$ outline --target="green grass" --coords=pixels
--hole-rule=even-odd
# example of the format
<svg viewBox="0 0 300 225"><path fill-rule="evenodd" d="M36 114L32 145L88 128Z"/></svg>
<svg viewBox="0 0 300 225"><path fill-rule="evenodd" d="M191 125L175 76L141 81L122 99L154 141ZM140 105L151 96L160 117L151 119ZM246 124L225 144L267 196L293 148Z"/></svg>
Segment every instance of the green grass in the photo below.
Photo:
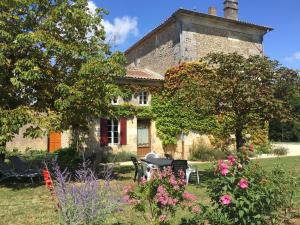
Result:
<svg viewBox="0 0 300 225"><path fill-rule="evenodd" d="M29 183L23 182L14 182L10 181L0 184L0 224L10 225L27 225L29 224L34 225L45 224L50 225L55 224L59 224L55 204L49 192L44 185L33 186ZM287 157L268 159L261 159L252 161L262 165L265 169L270 170L277 165L286 170L293 172L300 177L300 156L296 157ZM209 201L206 191L206 180L211 179L211 175L204 171L212 165L209 163L195 164L201 172L201 184L199 185L192 184L188 186L188 191L197 195L200 201L205 202ZM146 222L127 206L123 206L123 211L115 214L109 219L108 224L119 224L116 222L121 222L121 224L146 224ZM117 180L111 184L121 187L126 185L132 183L133 171L133 167L129 166L116 168L115 173ZM297 194L295 199L296 207L300 209L300 190L297 190ZM186 212L178 212L173 220L174 224L182 214L186 214Z"/></svg>

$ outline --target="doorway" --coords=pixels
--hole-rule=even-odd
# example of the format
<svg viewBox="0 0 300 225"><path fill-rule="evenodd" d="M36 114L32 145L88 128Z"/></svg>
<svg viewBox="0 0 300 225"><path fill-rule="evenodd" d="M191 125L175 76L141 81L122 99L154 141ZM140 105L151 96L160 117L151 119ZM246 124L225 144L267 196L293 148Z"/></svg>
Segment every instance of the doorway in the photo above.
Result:
<svg viewBox="0 0 300 225"><path fill-rule="evenodd" d="M151 134L150 129L151 127L151 123L150 119L138 119L137 122L137 153L138 157L144 157L147 153L151 152Z"/></svg>

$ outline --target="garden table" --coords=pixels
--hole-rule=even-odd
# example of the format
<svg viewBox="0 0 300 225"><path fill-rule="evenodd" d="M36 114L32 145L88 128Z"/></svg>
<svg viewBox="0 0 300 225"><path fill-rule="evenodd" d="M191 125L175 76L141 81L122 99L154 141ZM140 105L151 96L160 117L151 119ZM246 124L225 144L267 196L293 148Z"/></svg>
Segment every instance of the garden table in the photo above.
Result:
<svg viewBox="0 0 300 225"><path fill-rule="evenodd" d="M162 158L149 158L147 159L141 159L141 161L146 162L148 164L152 164L160 168L166 167L167 166L171 166L173 160L172 159Z"/></svg>

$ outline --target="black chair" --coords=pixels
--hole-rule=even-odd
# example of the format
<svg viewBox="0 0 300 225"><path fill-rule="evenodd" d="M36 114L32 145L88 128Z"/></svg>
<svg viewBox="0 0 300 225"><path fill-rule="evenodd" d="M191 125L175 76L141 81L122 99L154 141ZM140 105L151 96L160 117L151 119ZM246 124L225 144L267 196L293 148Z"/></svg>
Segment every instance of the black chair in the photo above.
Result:
<svg viewBox="0 0 300 225"><path fill-rule="evenodd" d="M13 177L14 178L18 178L18 175L14 172L12 168L4 162L0 161L0 181L5 180L5 179Z"/></svg>
<svg viewBox="0 0 300 225"><path fill-rule="evenodd" d="M173 160L172 163L172 168L173 172L176 177L179 177L179 171L181 170L185 173L186 183L187 185L189 182L189 180L191 173L195 173L197 178L197 182L199 185L199 173L197 168L193 168L190 166L188 164L187 160Z"/></svg>
<svg viewBox="0 0 300 225"><path fill-rule="evenodd" d="M188 167L187 160L173 160L172 163L172 170L175 176L175 177L179 177L179 171L182 170L186 175L186 171Z"/></svg>
<svg viewBox="0 0 300 225"><path fill-rule="evenodd" d="M20 177L25 177L30 178L32 183L33 183L33 178L38 177L40 180L41 176L41 170L37 169L31 169L27 163L23 161L20 157L16 156L10 156L8 158L12 164L14 169L13 171Z"/></svg>
<svg viewBox="0 0 300 225"><path fill-rule="evenodd" d="M138 162L137 158L133 157L131 157L131 161L132 161L135 168L135 172L134 179L133 178L134 182L137 181L139 182L142 177L144 174L142 166L140 162Z"/></svg>

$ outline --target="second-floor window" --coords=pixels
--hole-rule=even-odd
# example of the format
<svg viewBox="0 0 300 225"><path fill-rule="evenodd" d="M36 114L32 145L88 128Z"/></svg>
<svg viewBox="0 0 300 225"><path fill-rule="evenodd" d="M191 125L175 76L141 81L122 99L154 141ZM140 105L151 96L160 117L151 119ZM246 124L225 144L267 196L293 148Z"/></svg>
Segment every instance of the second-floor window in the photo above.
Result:
<svg viewBox="0 0 300 225"><path fill-rule="evenodd" d="M139 93L139 104L142 105L148 105L148 92L144 91L143 91Z"/></svg>

